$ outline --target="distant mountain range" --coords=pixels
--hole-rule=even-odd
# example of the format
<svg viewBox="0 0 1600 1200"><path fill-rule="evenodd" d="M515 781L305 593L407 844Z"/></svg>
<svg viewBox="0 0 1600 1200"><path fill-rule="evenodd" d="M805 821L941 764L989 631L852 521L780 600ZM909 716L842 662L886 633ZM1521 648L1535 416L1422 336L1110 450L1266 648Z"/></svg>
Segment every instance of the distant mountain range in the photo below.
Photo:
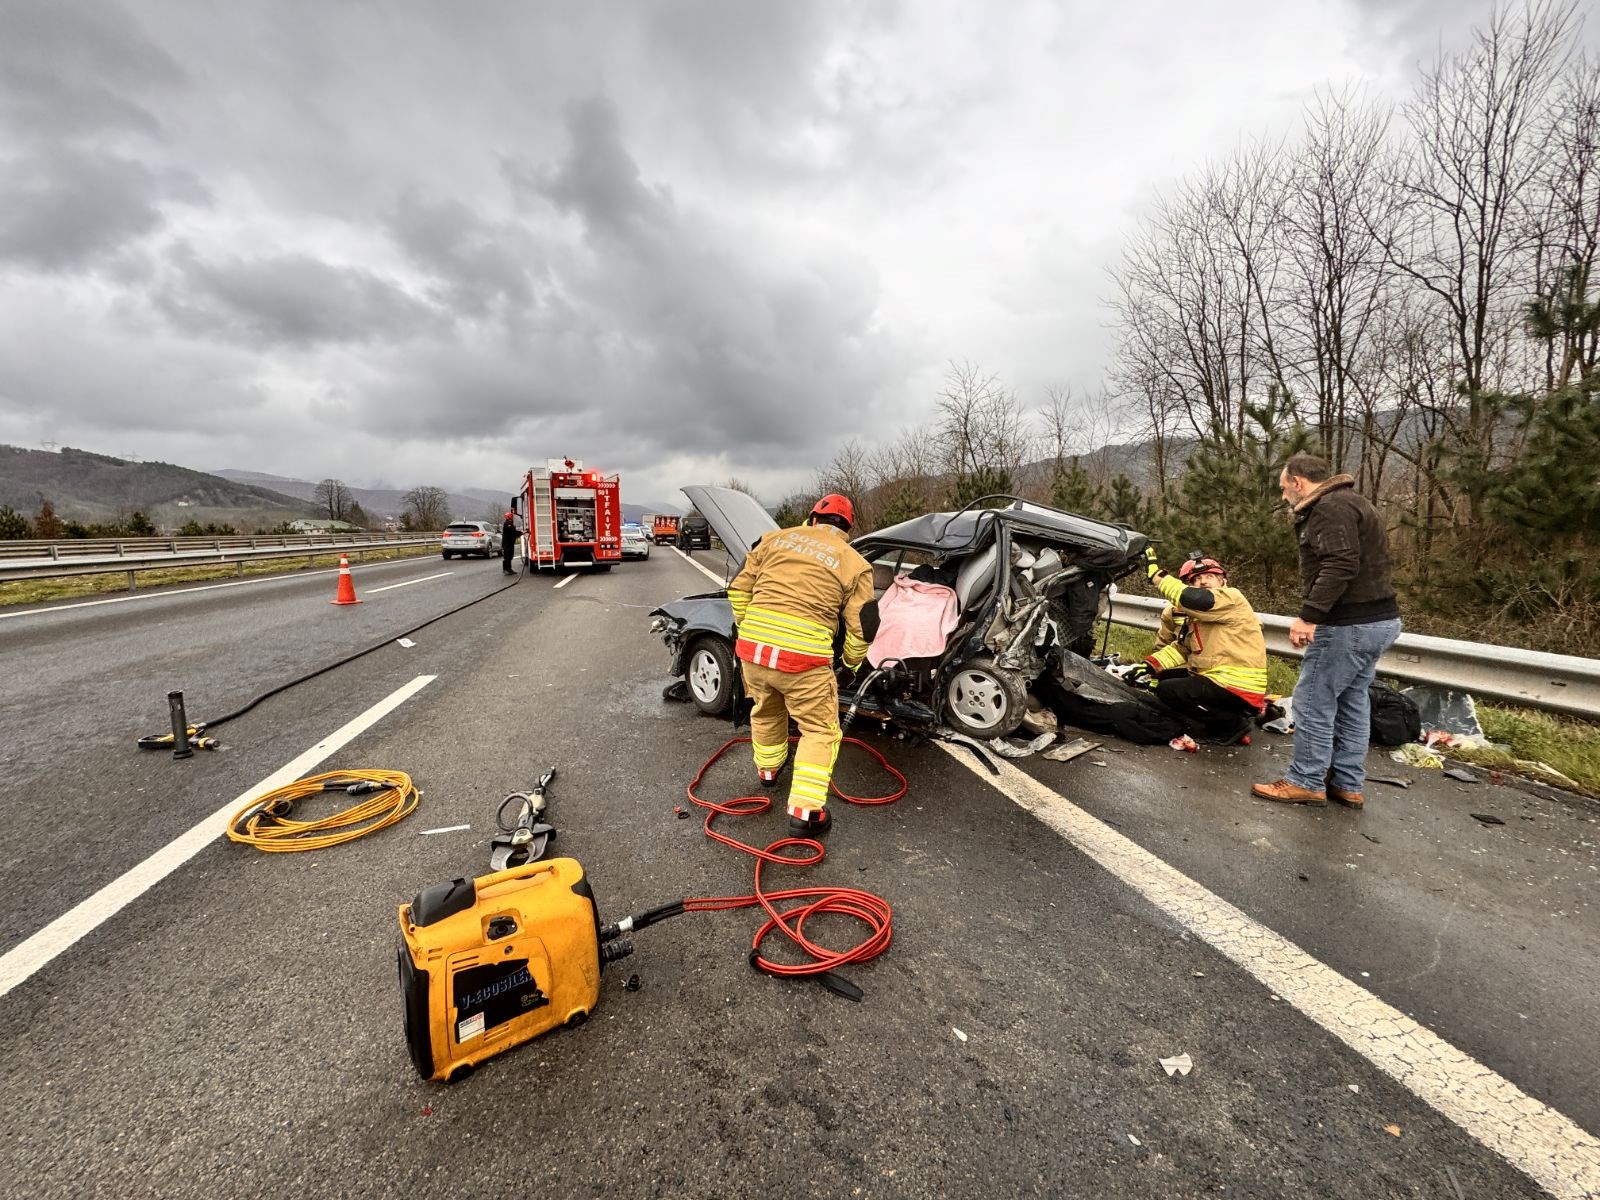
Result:
<svg viewBox="0 0 1600 1200"><path fill-rule="evenodd" d="M255 471L228 469L207 473L160 462L135 462L74 448L50 451L0 445L0 506L8 506L31 519L47 499L60 519L91 524L126 520L136 510L144 513L159 530L175 530L193 519L200 524L229 524L244 532L275 527L284 522L326 516L314 502L316 482ZM467 488L447 493L452 519L499 520L511 491ZM398 518L409 489L372 489L349 486L350 494L374 522ZM635 521L645 512L682 513L684 505L623 503L623 519Z"/></svg>

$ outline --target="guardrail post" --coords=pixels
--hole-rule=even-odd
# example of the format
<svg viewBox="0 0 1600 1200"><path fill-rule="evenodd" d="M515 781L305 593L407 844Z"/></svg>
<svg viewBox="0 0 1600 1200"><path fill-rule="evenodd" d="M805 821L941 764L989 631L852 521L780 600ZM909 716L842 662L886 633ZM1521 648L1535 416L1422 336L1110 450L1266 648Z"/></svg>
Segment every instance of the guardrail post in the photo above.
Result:
<svg viewBox="0 0 1600 1200"><path fill-rule="evenodd" d="M135 572L132 568L126 571L127 581L127 590L131 591L136 590Z"/></svg>

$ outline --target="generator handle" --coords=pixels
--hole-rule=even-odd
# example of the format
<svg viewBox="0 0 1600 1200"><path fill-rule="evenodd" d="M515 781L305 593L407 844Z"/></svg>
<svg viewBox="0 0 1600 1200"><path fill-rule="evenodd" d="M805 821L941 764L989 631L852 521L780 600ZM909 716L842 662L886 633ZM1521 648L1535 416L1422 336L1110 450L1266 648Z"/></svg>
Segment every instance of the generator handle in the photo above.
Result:
<svg viewBox="0 0 1600 1200"><path fill-rule="evenodd" d="M559 860L550 859L527 863L479 877L474 880L476 897L480 900L491 899L503 892L512 890L511 885L537 875L550 872Z"/></svg>

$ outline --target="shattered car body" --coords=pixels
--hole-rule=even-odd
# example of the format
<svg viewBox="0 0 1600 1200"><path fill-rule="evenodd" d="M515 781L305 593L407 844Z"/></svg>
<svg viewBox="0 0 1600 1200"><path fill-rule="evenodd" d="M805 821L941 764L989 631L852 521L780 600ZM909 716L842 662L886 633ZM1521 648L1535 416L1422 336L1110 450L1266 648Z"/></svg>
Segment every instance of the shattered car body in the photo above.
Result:
<svg viewBox="0 0 1600 1200"><path fill-rule="evenodd" d="M1006 506L927 514L855 539L853 546L873 567L875 596L881 597L899 575L951 587L959 615L941 654L864 668L856 687L841 690L841 707L856 716L922 734L944 726L970 736L992 739L1012 733L1026 714L1028 688L1047 674L1073 690L1095 669L1085 662L1110 583L1138 567L1148 539L1135 531L1011 497L990 497ZM724 591L687 597L654 610L655 624L673 655L672 674L684 676L691 699L705 712L724 716L735 701L738 668L733 653L733 618ZM711 522L737 565L748 547L777 524L752 498L726 488L683 489ZM876 632L876 607L870 605L862 620L869 636Z"/></svg>

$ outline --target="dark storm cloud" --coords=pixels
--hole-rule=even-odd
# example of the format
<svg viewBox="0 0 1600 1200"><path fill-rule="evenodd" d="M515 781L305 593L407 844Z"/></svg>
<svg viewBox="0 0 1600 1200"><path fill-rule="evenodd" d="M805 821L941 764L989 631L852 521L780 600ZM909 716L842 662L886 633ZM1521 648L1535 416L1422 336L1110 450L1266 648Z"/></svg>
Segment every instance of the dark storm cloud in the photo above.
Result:
<svg viewBox="0 0 1600 1200"><path fill-rule="evenodd" d="M156 135L160 122L135 94L148 89L159 92L177 88L186 76L174 58L156 45L127 13L110 3L81 4L44 0L9 0L0 7L0 76L6 83L0 90L0 127L9 127L13 139L50 143L85 135L98 136L112 131Z"/></svg>
<svg viewBox="0 0 1600 1200"><path fill-rule="evenodd" d="M533 276L541 273L540 254L535 239L515 223L487 219L456 198L427 199L410 189L399 200L389 222L389 230L398 245L417 266L431 275L439 302L463 316L482 317L500 303L516 311L526 309L534 300Z"/></svg>
<svg viewBox="0 0 1600 1200"><path fill-rule="evenodd" d="M117 155L60 148L49 154L28 153L0 161L0 258L44 271L67 271L84 268L106 257L125 244L154 232L165 223L164 207L170 204L204 205L209 197L200 182L187 172L160 169Z"/></svg>
<svg viewBox="0 0 1600 1200"><path fill-rule="evenodd" d="M190 334L214 336L250 345L303 347L324 343L360 343L404 340L439 324L437 311L407 293L395 283L363 268L335 265L298 253L216 262L202 260L185 246L172 254L170 283L154 297L157 308L178 328Z"/></svg>

